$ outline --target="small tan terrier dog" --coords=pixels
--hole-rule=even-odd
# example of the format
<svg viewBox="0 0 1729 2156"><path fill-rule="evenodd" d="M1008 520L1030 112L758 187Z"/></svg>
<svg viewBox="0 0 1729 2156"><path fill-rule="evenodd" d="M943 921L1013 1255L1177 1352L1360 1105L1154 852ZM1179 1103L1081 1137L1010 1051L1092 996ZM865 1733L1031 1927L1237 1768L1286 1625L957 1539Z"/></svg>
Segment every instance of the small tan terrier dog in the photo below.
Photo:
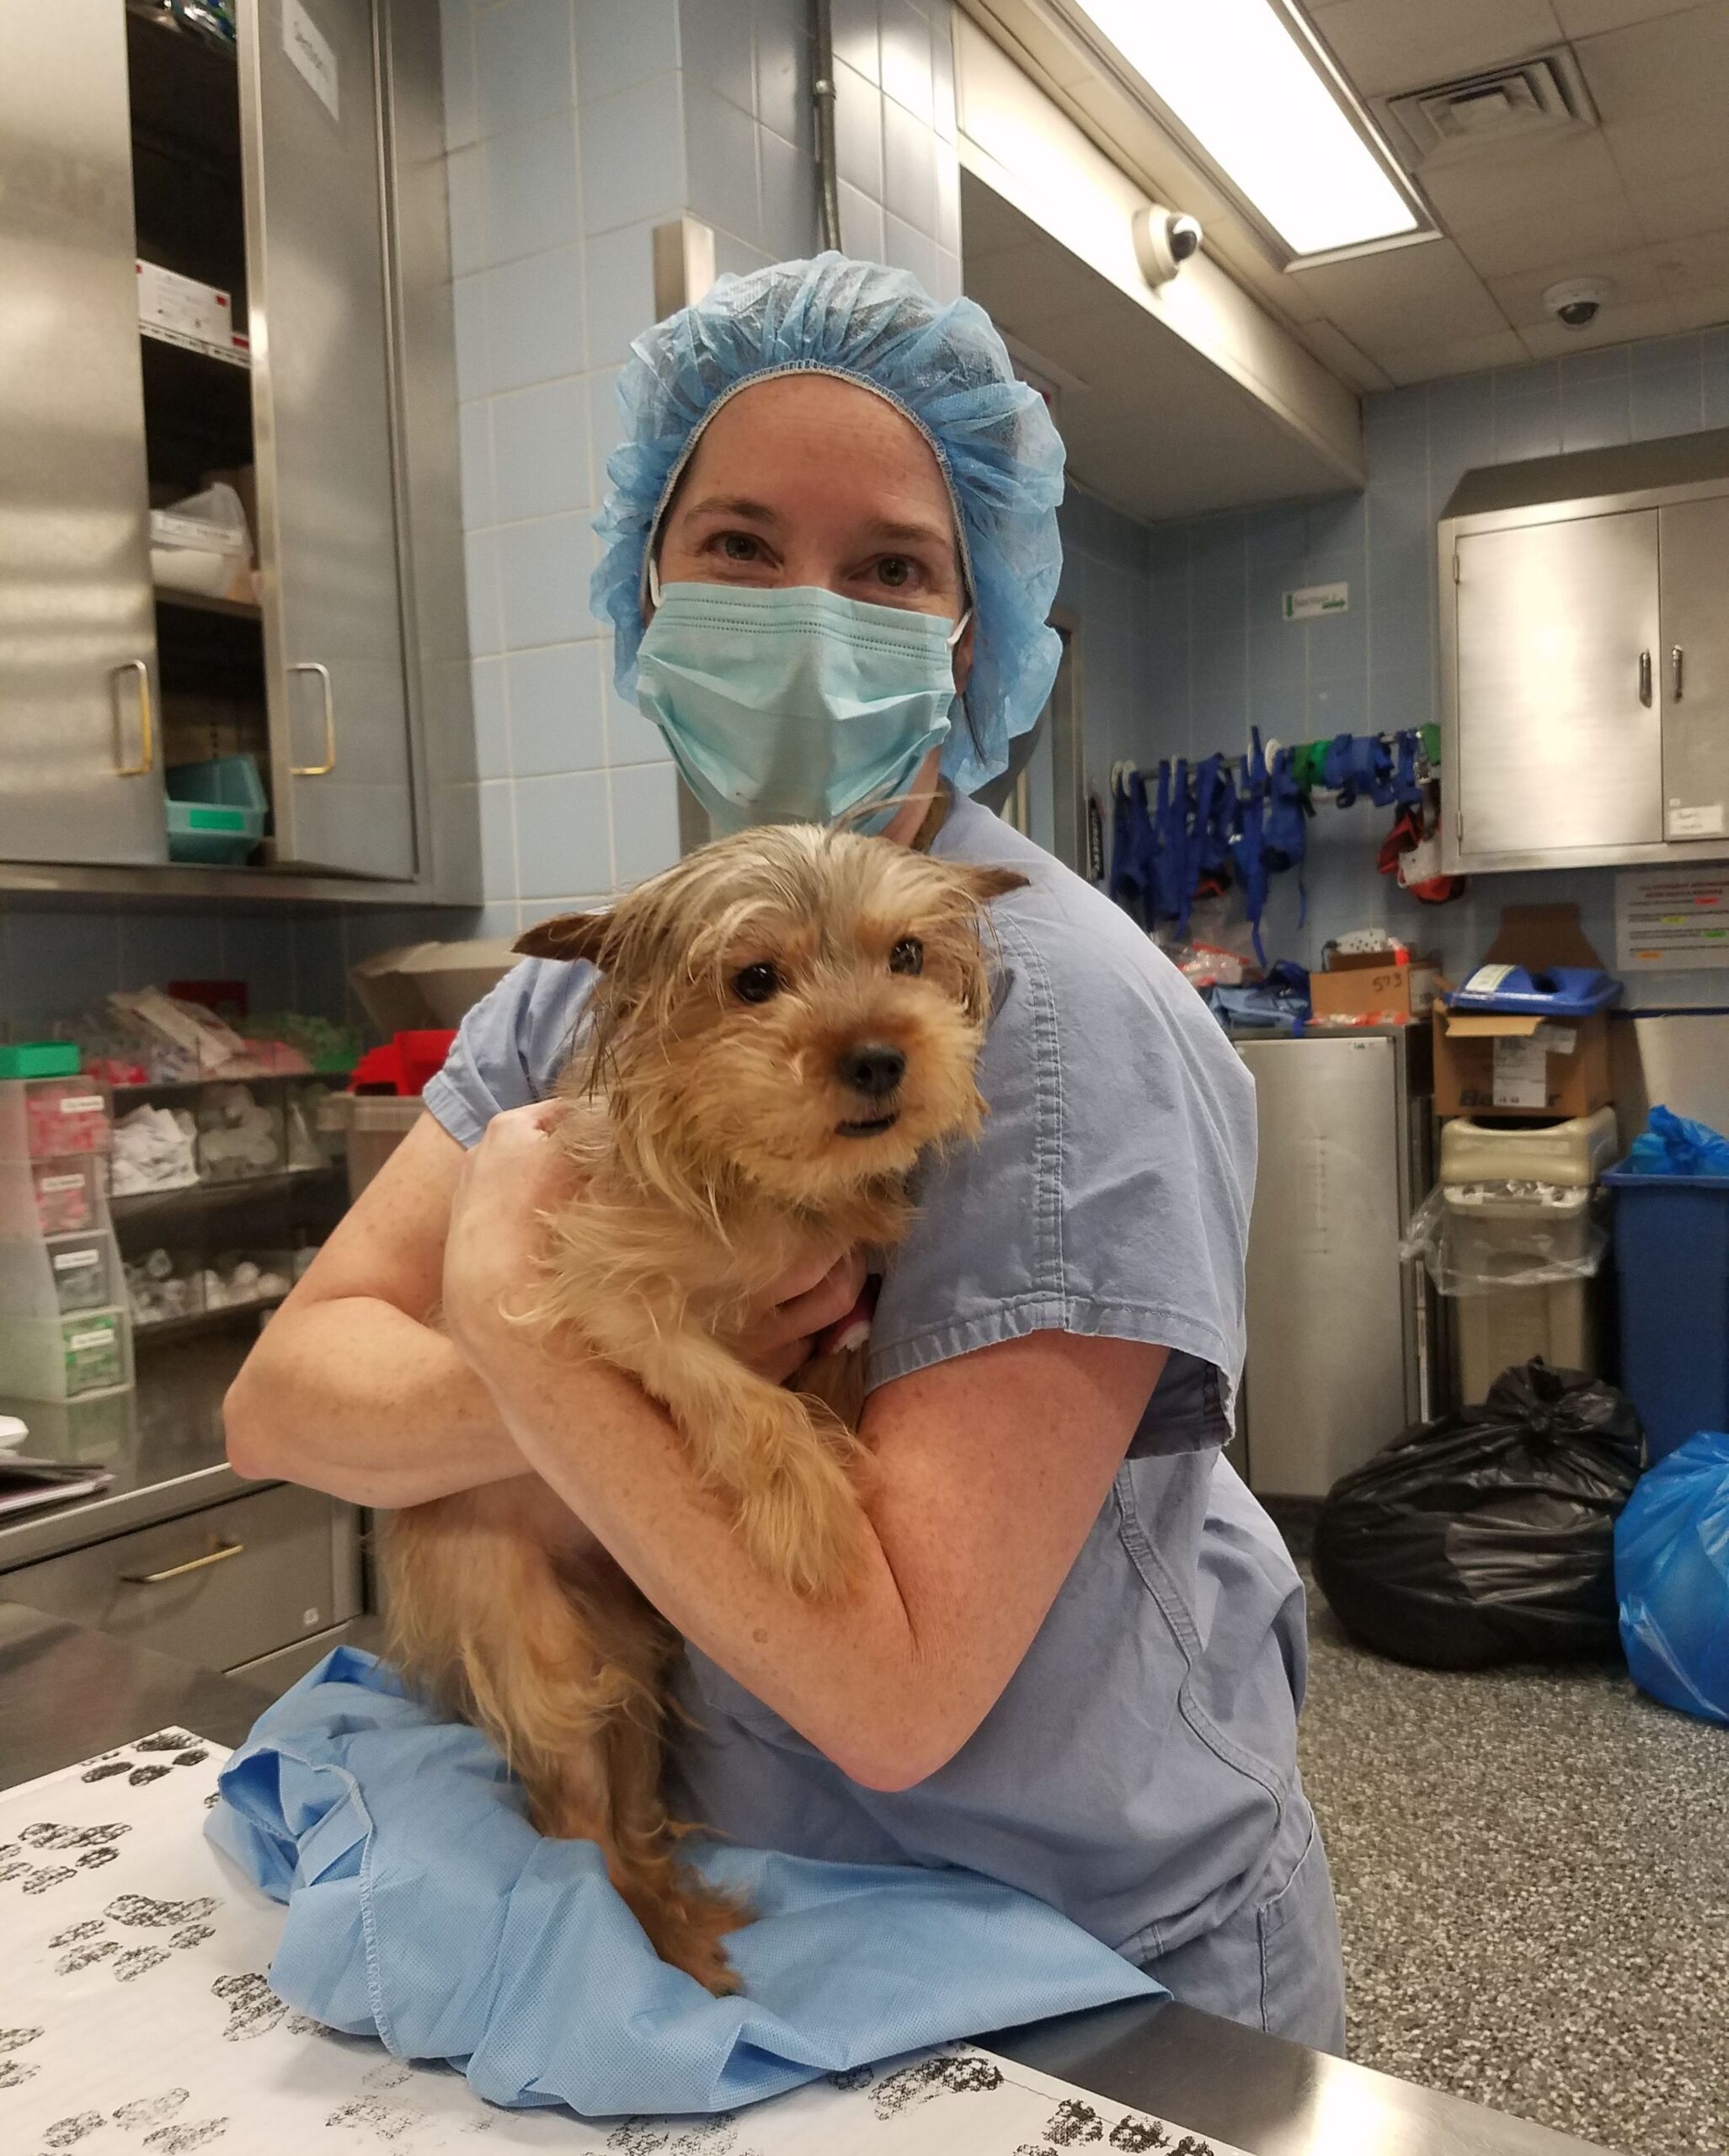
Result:
<svg viewBox="0 0 1729 2156"><path fill-rule="evenodd" d="M814 1597L843 1588L865 1534L856 1426L863 1396L862 1350L821 1357L782 1387L749 1369L735 1349L778 1280L846 1249L892 1249L911 1225L910 1173L923 1152L975 1137L984 1110L974 1074L990 1008L984 908L1027 880L1011 870L947 862L878 840L796 825L755 830L709 845L600 914L555 918L523 937L519 951L598 967L578 1049L563 1081L557 1135L577 1167L580 1197L548 1219L543 1271L512 1315L633 1376L669 1412L696 1470L759 1566L790 1589ZM719 1993L737 1988L721 1940L749 1912L710 1889L675 1856L678 1833L660 1799L666 1689L679 1637L537 1476L524 1476L398 1513L386 1531L394 1658L413 1684L493 1737L523 1782L540 1832L598 1844L613 1881L660 1956Z"/></svg>

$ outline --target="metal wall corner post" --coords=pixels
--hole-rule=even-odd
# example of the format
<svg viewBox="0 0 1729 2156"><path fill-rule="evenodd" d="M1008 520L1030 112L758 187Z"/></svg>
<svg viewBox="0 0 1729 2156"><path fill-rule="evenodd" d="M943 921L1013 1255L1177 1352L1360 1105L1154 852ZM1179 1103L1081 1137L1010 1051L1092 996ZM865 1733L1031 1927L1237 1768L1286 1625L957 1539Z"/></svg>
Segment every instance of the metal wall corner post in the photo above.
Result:
<svg viewBox="0 0 1729 2156"><path fill-rule="evenodd" d="M703 297L715 281L715 236L712 227L688 216L655 226L652 232L654 311L659 321ZM711 820L680 776L676 780L680 853L684 857L707 842L713 835Z"/></svg>

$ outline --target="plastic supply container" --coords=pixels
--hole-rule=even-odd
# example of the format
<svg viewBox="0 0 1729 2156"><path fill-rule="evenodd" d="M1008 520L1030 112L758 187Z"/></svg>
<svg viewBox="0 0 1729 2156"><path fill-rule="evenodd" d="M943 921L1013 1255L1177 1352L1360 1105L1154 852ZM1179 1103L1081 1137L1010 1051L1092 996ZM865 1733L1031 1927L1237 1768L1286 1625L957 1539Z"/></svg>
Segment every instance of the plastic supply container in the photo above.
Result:
<svg viewBox="0 0 1729 2156"><path fill-rule="evenodd" d="M75 1232L98 1225L104 1215L104 1193L100 1156L75 1156L39 1161L0 1161L0 1239L12 1240Z"/></svg>
<svg viewBox="0 0 1729 2156"><path fill-rule="evenodd" d="M107 1088L83 1075L0 1081L0 1161L49 1161L68 1155L106 1154L110 1144L109 1100Z"/></svg>
<svg viewBox="0 0 1729 2156"><path fill-rule="evenodd" d="M1615 1155L1616 1127L1613 1109L1545 1124L1502 1124L1457 1117L1443 1125L1439 1166L1448 1265L1465 1288L1448 1296L1460 1403L1480 1404L1501 1371L1540 1356L1553 1367L1598 1373L1601 1364L1600 1290L1597 1278L1604 1237L1593 1187Z"/></svg>
<svg viewBox="0 0 1729 2156"><path fill-rule="evenodd" d="M319 1107L320 1128L344 1134L350 1200L356 1199L425 1111L418 1097L339 1093L328 1097Z"/></svg>
<svg viewBox="0 0 1729 2156"><path fill-rule="evenodd" d="M195 1250L157 1246L138 1257L126 1259L124 1267L127 1299L134 1327L141 1332L157 1324L201 1314L206 1306L201 1256Z"/></svg>
<svg viewBox="0 0 1729 2156"><path fill-rule="evenodd" d="M69 1235L0 1241L0 1329L24 1319L64 1315L113 1306L120 1297L118 1262L112 1233L104 1227Z"/></svg>
<svg viewBox="0 0 1729 2156"><path fill-rule="evenodd" d="M1613 1235L1619 1289L1622 1383L1644 1422L1652 1460L1662 1457L1699 1432L1729 1430L1729 1177L1650 1176L1618 1166L1602 1178L1613 1194Z"/></svg>
<svg viewBox="0 0 1729 2156"><path fill-rule="evenodd" d="M198 1167L200 1179L211 1182L231 1182L282 1172L287 1156L284 1104L280 1094L257 1091L243 1082L226 1081L207 1085L200 1095L195 1109Z"/></svg>
<svg viewBox="0 0 1729 2156"><path fill-rule="evenodd" d="M1466 1117L1452 1118L1442 1125L1439 1179L1444 1184L1531 1182L1565 1187L1588 1187L1615 1161L1618 1129L1614 1109L1604 1107L1590 1115L1549 1123L1490 1123Z"/></svg>
<svg viewBox="0 0 1729 2156"><path fill-rule="evenodd" d="M19 1080L40 1077L75 1075L81 1069L81 1050L74 1042L42 1041L0 1043L0 1080Z"/></svg>
<svg viewBox="0 0 1729 2156"><path fill-rule="evenodd" d="M164 508L152 510L150 516L150 552L152 583L157 589L182 591L206 597L227 598L239 592L251 561L252 544L243 505L233 487L220 483Z"/></svg>
<svg viewBox="0 0 1729 2156"><path fill-rule="evenodd" d="M170 859L206 865L243 864L263 838L268 819L268 797L254 757L239 755L169 766L165 773Z"/></svg>
<svg viewBox="0 0 1729 2156"><path fill-rule="evenodd" d="M0 1326L0 1392L26 1399L63 1401L126 1389L133 1381L130 1330L124 1310L113 1309L67 1316L6 1319Z"/></svg>

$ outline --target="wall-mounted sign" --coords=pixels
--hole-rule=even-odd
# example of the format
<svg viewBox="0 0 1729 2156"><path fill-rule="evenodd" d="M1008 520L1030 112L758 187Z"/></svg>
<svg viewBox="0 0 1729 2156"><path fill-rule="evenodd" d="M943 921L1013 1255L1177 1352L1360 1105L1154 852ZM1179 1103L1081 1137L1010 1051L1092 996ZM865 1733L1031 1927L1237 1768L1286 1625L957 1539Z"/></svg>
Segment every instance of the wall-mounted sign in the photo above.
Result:
<svg viewBox="0 0 1729 2156"><path fill-rule="evenodd" d="M1349 583L1340 581L1286 591L1283 595L1283 617L1288 621L1302 620L1324 615L1341 613L1349 611Z"/></svg>

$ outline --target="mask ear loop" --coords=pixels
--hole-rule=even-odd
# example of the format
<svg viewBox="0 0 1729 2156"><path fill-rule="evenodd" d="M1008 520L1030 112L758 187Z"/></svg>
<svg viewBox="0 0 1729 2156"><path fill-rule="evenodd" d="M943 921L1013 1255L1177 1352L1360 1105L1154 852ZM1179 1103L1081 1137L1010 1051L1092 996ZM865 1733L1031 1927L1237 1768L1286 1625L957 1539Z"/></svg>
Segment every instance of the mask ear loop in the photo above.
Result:
<svg viewBox="0 0 1729 2156"><path fill-rule="evenodd" d="M647 563L647 577L648 596L653 606L658 610L661 603L661 586L657 562L651 552Z"/></svg>

